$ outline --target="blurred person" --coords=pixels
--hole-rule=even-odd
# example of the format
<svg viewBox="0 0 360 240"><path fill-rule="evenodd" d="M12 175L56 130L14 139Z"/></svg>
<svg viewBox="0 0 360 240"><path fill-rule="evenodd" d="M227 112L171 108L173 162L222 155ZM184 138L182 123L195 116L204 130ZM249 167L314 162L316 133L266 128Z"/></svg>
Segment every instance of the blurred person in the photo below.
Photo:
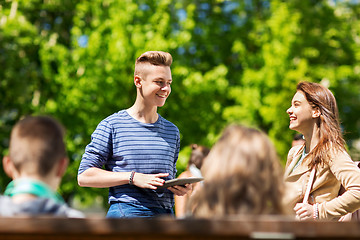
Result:
<svg viewBox="0 0 360 240"><path fill-rule="evenodd" d="M133 81L137 91L135 103L129 108L121 110L101 121L91 136L91 142L87 145L78 170L78 182L80 186L86 187L109 188L109 200L110 207L107 213L107 218L151 217L166 214L173 215L174 195L185 195L191 188L191 184L166 188L160 188L166 180L174 179L176 175L176 164L180 147L180 135L177 127L157 113L157 109L164 105L171 92L172 77L171 72L172 57L169 53L160 51L150 51L142 54L136 60Z"/></svg>
<svg viewBox="0 0 360 240"><path fill-rule="evenodd" d="M303 134L305 138L305 144L296 146L291 148L288 155L284 177L286 184L285 204L294 207L294 211L300 220L313 219L321 219L338 220L339 218L360 208L360 170L352 160L346 150L340 127L337 104L334 96L329 89L317 83L301 82L297 86L297 90L291 102L291 106L287 111L290 118L289 128L297 131ZM304 198L305 192L310 179L314 179L311 188L309 201L302 203ZM340 185L344 187L344 193L339 195ZM314 172L314 178L310 177L310 172Z"/></svg>
<svg viewBox="0 0 360 240"><path fill-rule="evenodd" d="M200 170L204 160L208 154L210 150L210 149L204 146L199 145L195 144L192 144L191 147L192 151L188 162L186 170L179 175L178 178L182 178L197 177L197 178L202 177L201 170ZM180 218L185 217L186 209L186 205L188 201L188 200L192 193L200 183L198 182L192 184L192 191L188 192L186 195L182 196L175 196L175 211L176 217Z"/></svg>
<svg viewBox="0 0 360 240"><path fill-rule="evenodd" d="M201 170L204 178L203 184L192 196L189 202L188 209L194 217L203 217L208 218L242 214L245 215L278 214L284 213L284 209L282 205L283 187L282 174L282 169L275 149L272 143L264 133L255 129L237 125L230 125L224 131L221 137L212 148L203 165Z"/></svg>
<svg viewBox="0 0 360 240"><path fill-rule="evenodd" d="M54 118L43 116L38 116L34 117L27 117L17 123L12 130L10 139L9 154L3 158L3 167L7 175L14 180L6 187L4 195L0 197L0 215L9 217L16 216L25 216L48 215L60 217L85 217L82 213L67 206L62 198L56 191L60 184L62 177L66 170L68 164L68 160L63 139L64 135L63 127Z"/></svg>
<svg viewBox="0 0 360 240"><path fill-rule="evenodd" d="M297 145L301 145L305 144L305 140L302 134L295 134L293 138L292 144L292 148L293 147Z"/></svg>

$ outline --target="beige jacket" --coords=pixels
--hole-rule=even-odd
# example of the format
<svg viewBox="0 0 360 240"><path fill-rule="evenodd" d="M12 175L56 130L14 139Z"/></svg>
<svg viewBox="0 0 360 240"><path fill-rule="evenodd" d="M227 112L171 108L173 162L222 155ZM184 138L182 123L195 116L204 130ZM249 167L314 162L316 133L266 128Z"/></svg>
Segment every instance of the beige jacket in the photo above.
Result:
<svg viewBox="0 0 360 240"><path fill-rule="evenodd" d="M312 189L310 193L309 202L310 204L319 203L318 209L319 213L319 219L330 219L337 220L342 216L349 212L353 212L360 208L360 170L345 151L338 154L325 166L317 166L316 173ZM307 161L298 166L294 171L292 171L302 153L304 146L294 146L289 152L284 175L285 187L284 205L294 207L296 203L302 202L305 193L311 170L307 165ZM341 184L345 187L346 191L340 197L338 195Z"/></svg>

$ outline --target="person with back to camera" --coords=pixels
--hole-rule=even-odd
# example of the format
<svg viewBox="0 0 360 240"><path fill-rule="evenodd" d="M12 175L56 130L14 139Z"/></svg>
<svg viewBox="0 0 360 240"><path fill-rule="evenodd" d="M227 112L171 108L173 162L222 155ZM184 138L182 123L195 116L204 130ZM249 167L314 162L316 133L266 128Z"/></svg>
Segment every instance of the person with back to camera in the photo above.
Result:
<svg viewBox="0 0 360 240"><path fill-rule="evenodd" d="M195 144L192 144L191 147L192 149L190 157L187 165L187 169L185 171L180 174L178 178L184 178L195 177L199 178L202 177L201 171L200 170L204 160L208 154L210 150L210 149L204 146L199 145ZM197 182L192 184L192 191L183 196L175 196L175 211L176 217L180 218L185 217L186 211L186 205L190 196L200 183Z"/></svg>
<svg viewBox="0 0 360 240"><path fill-rule="evenodd" d="M0 196L0 216L12 217L15 216L27 216L48 215L60 217L85 217L82 213L67 206L59 194L55 192L60 184L62 177L66 170L68 162L66 154L65 145L63 141L63 128L57 121L52 118L43 116L27 117L16 124L11 133L9 151L9 155L3 158L3 167L7 175L14 180L6 187L5 196Z"/></svg>
<svg viewBox="0 0 360 240"><path fill-rule="evenodd" d="M224 131L221 137L212 148L201 169L204 179L203 183L199 189L191 196L187 207L188 211L192 216L202 218L221 217L240 214L245 215L276 214L280 214L285 213L282 203L283 190L282 169L274 147L266 135L262 132L255 129L237 125L230 125Z"/></svg>
<svg viewBox="0 0 360 240"><path fill-rule="evenodd" d="M78 176L78 182L80 186L89 187L109 188L109 199L110 207L107 214L108 218L139 217L150 217L162 214L173 214L174 199L173 194L184 195L191 189L191 185L160 188L164 183L165 179L173 179L176 175L176 166L180 145L180 137L178 128L172 123L161 116L157 113L157 108L163 106L171 91L172 77L170 67L173 59L169 53L158 51L150 51L144 53L135 60L134 83L137 90L136 100L132 107L115 113L101 121L92 135L91 141L86 148L79 167Z"/></svg>
<svg viewBox="0 0 360 240"><path fill-rule="evenodd" d="M284 200L285 204L293 207L297 217L301 220L312 219L322 219L337 220L348 213L353 212L360 207L360 170L352 160L346 150L339 123L338 110L335 98L330 90L319 84L307 82L300 82L297 86L297 90L291 102L291 106L287 111L290 118L290 123L289 128L297 131L303 134L305 138L305 144L291 148L288 155L284 177L286 184L286 192ZM307 195L310 197L302 204L306 189L312 190ZM338 196L339 190L341 185L346 189L342 195Z"/></svg>

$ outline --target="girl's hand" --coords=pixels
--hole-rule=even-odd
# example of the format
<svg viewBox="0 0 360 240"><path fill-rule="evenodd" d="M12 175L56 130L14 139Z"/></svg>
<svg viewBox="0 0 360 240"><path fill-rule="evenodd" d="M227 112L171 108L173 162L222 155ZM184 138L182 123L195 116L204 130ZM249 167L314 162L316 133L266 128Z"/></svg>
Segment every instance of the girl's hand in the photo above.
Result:
<svg viewBox="0 0 360 240"><path fill-rule="evenodd" d="M170 174L169 173L149 174L145 174L136 172L134 175L133 180L133 184L138 187L142 188L155 189L153 190L157 189L157 186L161 186L164 184L165 180L161 178L166 177Z"/></svg>
<svg viewBox="0 0 360 240"><path fill-rule="evenodd" d="M300 219L302 222L302 220L306 220L313 219L314 212L313 207L313 206L307 203L297 203L294 208L294 210L296 213L296 217Z"/></svg>
<svg viewBox="0 0 360 240"><path fill-rule="evenodd" d="M192 186L191 184L187 184L184 186L180 186L178 185L167 188L176 195L180 196L184 196L186 194L190 191L192 190Z"/></svg>

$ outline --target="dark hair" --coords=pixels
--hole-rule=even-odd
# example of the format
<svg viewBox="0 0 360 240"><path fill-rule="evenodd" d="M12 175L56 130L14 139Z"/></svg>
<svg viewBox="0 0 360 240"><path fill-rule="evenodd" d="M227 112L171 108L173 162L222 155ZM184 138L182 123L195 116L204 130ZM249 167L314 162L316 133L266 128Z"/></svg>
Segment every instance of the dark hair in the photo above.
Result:
<svg viewBox="0 0 360 240"><path fill-rule="evenodd" d="M293 138L293 140L297 141L298 140L304 140L303 135L301 134L295 134Z"/></svg>
<svg viewBox="0 0 360 240"><path fill-rule="evenodd" d="M36 173L42 176L46 176L60 159L66 157L65 145L63 140L64 134L64 130L61 124L51 117L43 116L32 116L24 118L17 123L12 130L10 142L10 151L9 155L11 160L18 171L33 169L35 169Z"/></svg>
<svg viewBox="0 0 360 240"><path fill-rule="evenodd" d="M199 170L200 169L203 163L204 158L207 156L210 150L210 149L204 146L193 144L191 145L192 150L188 164L188 166L192 165L192 164L196 166Z"/></svg>

